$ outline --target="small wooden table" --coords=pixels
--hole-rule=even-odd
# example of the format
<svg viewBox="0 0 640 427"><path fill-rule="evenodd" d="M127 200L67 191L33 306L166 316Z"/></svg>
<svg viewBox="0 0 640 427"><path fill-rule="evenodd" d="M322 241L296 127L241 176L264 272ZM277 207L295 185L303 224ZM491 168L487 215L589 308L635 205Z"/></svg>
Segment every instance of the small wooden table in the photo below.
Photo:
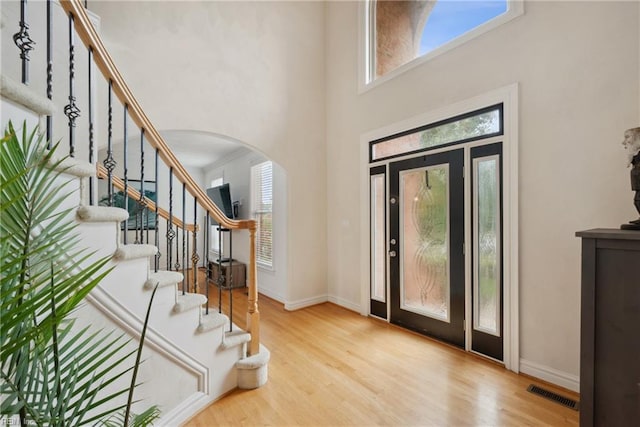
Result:
<svg viewBox="0 0 640 427"><path fill-rule="evenodd" d="M246 265L243 263L236 260L231 261L225 261L221 262L213 261L209 261L209 267L208 278L210 282L217 286L219 285L218 278L220 275L224 276L223 288L239 288L246 287Z"/></svg>

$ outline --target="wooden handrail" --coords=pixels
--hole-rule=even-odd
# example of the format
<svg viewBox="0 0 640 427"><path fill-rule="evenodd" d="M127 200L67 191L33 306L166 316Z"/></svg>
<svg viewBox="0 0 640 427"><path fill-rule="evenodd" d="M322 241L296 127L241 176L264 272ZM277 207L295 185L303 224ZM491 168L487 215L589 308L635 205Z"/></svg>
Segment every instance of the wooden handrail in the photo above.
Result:
<svg viewBox="0 0 640 427"><path fill-rule="evenodd" d="M170 221L180 229L184 228L188 231L197 231L200 229L198 225L194 224L185 224L184 222L174 215L170 215L169 212L162 208L158 207L158 215L168 221ZM131 186L127 186L127 193L130 198L134 200L140 200L141 193L138 190ZM112 175L112 182L114 187L123 192L125 187L124 182L121 178ZM105 167L101 165L97 165L97 177L103 179L107 179L108 173ZM146 197L145 196L146 209L155 212L156 207L156 203L152 200Z"/></svg>
<svg viewBox="0 0 640 427"><path fill-rule="evenodd" d="M81 1L77 0L60 0L61 7L74 18L73 22L77 34L86 47L92 51L94 62L105 78L112 83L113 92L123 105L127 105L130 118L140 129L144 129L146 139L153 148L157 149L159 156L168 167L173 168L174 176L185 185L186 190L194 197L199 205L218 223L227 229L245 229L249 231L251 244L248 271L248 279L249 297L247 317L248 323L248 330L252 337L248 350L249 355L259 353L260 340L259 335L259 314L257 302L257 266L255 248L257 224L255 220L233 220L228 218L212 201L205 192L193 179L175 156L146 115L128 87L102 42L89 18Z"/></svg>
<svg viewBox="0 0 640 427"><path fill-rule="evenodd" d="M150 121L129 89L95 30L81 2L77 0L62 0L61 5L66 12L73 14L76 32L87 48L92 49L94 61L96 65L106 79L112 82L113 92L123 105L127 105L129 116L139 128L145 130L145 138L159 153L160 157L168 167L173 167L175 177L185 185L188 192L197 199L199 204L213 217L216 222L229 229L247 229L256 228L255 220L233 220L228 218L210 199L205 192L193 179L179 161Z"/></svg>

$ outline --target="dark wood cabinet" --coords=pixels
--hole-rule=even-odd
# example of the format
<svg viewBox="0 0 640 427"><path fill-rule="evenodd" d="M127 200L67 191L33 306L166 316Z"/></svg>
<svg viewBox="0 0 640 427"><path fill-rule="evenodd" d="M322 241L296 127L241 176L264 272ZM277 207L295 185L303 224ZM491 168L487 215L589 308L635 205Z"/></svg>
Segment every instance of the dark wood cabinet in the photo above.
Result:
<svg viewBox="0 0 640 427"><path fill-rule="evenodd" d="M233 259L233 262L225 261L219 263L216 261L209 261L209 275L210 283L217 285L218 283L218 278L220 275L224 276L224 283L223 287L228 288L238 288L246 286L246 265L243 263Z"/></svg>
<svg viewBox="0 0 640 427"><path fill-rule="evenodd" d="M609 229L595 229L576 233L582 240L581 338L580 375L580 423L581 427L594 426L640 426L640 231Z"/></svg>

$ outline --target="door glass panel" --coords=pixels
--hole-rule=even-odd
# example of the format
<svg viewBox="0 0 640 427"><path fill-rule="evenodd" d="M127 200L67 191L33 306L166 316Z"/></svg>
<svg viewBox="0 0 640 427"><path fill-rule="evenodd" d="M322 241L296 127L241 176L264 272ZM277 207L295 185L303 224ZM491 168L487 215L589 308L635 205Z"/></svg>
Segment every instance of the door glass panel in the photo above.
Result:
<svg viewBox="0 0 640 427"><path fill-rule="evenodd" d="M381 174L371 176L371 273L371 299L377 300L382 302L386 302L386 247L385 243L386 239L386 230L385 207L386 202L385 191L385 174Z"/></svg>
<svg viewBox="0 0 640 427"><path fill-rule="evenodd" d="M474 187L473 191L474 233L474 284L474 329L500 336L500 303L501 299L500 290L500 227L499 160L498 156L473 159Z"/></svg>
<svg viewBox="0 0 640 427"><path fill-rule="evenodd" d="M448 163L425 168L402 171L400 175L400 226L402 247L400 276L401 308L449 322L450 285L449 268L449 168Z"/></svg>

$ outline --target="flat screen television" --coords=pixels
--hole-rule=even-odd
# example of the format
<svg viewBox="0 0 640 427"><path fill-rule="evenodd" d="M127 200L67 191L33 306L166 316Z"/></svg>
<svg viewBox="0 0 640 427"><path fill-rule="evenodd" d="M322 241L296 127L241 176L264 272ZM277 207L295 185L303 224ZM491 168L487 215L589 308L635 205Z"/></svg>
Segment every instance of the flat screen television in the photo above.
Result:
<svg viewBox="0 0 640 427"><path fill-rule="evenodd" d="M211 199L223 212L228 218L233 219L234 217L234 211L230 193L230 188L228 183L215 187L207 189L207 194Z"/></svg>

